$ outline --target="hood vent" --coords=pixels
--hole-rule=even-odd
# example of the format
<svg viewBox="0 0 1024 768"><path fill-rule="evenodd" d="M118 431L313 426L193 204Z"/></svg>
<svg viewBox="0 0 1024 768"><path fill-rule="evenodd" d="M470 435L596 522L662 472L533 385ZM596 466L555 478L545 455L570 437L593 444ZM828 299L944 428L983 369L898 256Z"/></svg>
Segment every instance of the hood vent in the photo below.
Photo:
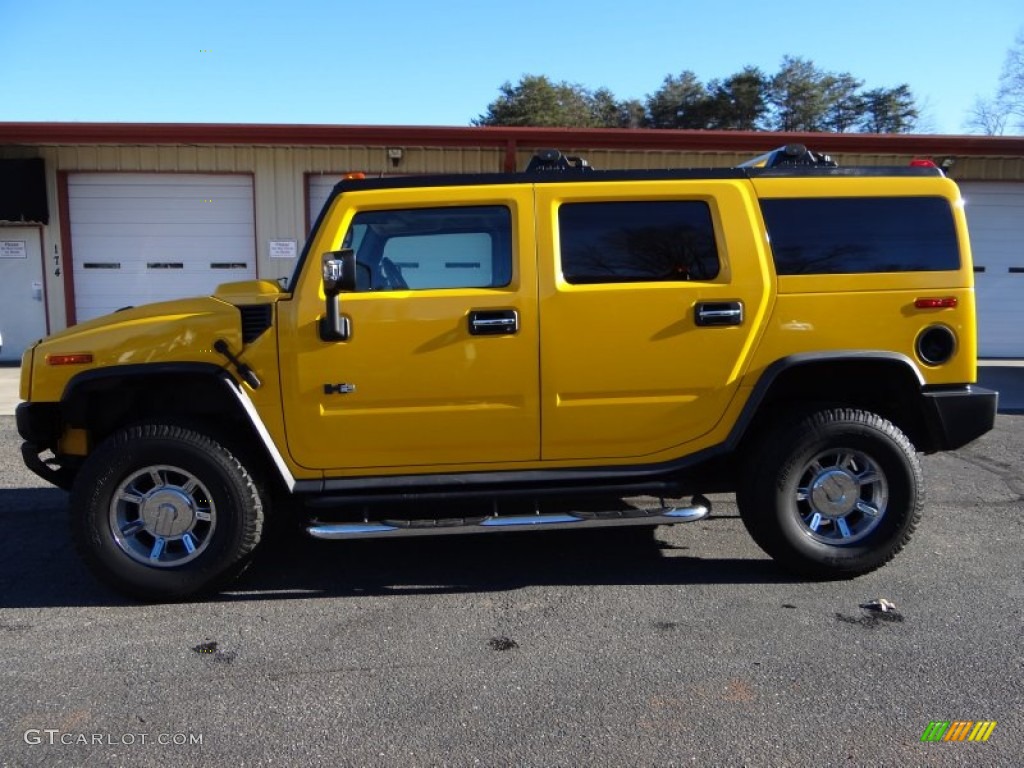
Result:
<svg viewBox="0 0 1024 768"><path fill-rule="evenodd" d="M271 304L258 304L260 305L238 306L241 315L242 333L242 342L247 344L257 339L271 326L273 308Z"/></svg>

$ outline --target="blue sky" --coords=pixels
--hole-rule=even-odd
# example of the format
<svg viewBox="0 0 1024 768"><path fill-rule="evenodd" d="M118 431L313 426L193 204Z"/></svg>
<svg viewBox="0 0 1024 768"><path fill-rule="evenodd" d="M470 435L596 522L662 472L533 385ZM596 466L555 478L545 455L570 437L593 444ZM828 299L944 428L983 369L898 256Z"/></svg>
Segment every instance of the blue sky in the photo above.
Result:
<svg viewBox="0 0 1024 768"><path fill-rule="evenodd" d="M618 98L641 98L657 89L666 74L689 69L705 80L734 73L749 63L774 72L784 54L809 58L824 70L851 72L871 88L909 83L924 108L924 130L936 133L960 133L975 97L993 92L1007 50L1024 24L1022 0L862 0L850 2L657 0L565 0L501 2L450 0L372 2L187 0L161 3L112 0L65 2L0 0L0 121L233 122L429 125L466 125L496 97L499 84L530 73L612 90Z"/></svg>

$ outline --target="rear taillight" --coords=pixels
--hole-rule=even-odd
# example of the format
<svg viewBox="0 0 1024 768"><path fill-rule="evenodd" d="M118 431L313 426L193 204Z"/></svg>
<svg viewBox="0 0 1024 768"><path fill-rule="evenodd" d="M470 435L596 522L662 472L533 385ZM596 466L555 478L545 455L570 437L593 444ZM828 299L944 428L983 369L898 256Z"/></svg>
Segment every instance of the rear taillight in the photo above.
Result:
<svg viewBox="0 0 1024 768"><path fill-rule="evenodd" d="M958 305L958 299L955 297L920 297L915 300L914 307L920 309L933 309L956 308Z"/></svg>

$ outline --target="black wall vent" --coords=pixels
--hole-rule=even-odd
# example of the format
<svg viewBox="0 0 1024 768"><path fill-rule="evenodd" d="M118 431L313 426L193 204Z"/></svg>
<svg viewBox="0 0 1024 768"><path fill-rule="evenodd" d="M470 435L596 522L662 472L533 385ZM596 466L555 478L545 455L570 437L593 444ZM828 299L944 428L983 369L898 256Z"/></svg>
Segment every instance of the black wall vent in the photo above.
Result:
<svg viewBox="0 0 1024 768"><path fill-rule="evenodd" d="M10 159L0 160L0 221L25 222L48 224L49 220L45 179L44 162L42 158Z"/></svg>
<svg viewBox="0 0 1024 768"><path fill-rule="evenodd" d="M239 310L241 314L243 342L247 344L253 341L263 334L270 327L272 320L272 305L268 304L240 306Z"/></svg>

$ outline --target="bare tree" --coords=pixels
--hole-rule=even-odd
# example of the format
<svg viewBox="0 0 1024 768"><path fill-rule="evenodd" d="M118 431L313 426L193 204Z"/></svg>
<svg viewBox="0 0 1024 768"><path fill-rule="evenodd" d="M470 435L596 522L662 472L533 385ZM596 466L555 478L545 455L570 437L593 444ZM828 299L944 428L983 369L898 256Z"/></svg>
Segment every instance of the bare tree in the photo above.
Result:
<svg viewBox="0 0 1024 768"><path fill-rule="evenodd" d="M1024 29L1018 32L1014 43L1009 50L1006 57L1000 79L998 98L1004 106L1007 114L1014 122L1015 128L1024 129Z"/></svg>
<svg viewBox="0 0 1024 768"><path fill-rule="evenodd" d="M967 130L989 136L998 136L1004 133L1008 119L1008 115L1005 108L997 98L991 98L977 97L971 109L966 125Z"/></svg>
<svg viewBox="0 0 1024 768"><path fill-rule="evenodd" d="M1024 130L1024 29L1021 29L1007 53L995 95L991 97L978 97L971 109L966 124L968 130L988 135L1001 135L1011 126L1019 130Z"/></svg>

